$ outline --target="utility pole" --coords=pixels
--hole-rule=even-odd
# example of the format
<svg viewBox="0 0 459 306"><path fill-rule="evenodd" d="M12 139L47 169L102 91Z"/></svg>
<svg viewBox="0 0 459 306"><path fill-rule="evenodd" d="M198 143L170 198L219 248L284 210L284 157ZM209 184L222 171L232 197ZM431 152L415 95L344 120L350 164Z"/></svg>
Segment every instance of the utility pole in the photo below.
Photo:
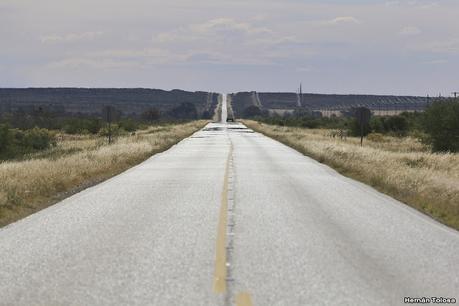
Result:
<svg viewBox="0 0 459 306"><path fill-rule="evenodd" d="M297 93L297 106L301 108L303 104L302 101L302 83L300 83L300 86Z"/></svg>
<svg viewBox="0 0 459 306"><path fill-rule="evenodd" d="M451 93L454 95L454 99L456 100L457 98L457 94L459 94L459 92L455 92L457 91Z"/></svg>
<svg viewBox="0 0 459 306"><path fill-rule="evenodd" d="M300 105L302 106L303 105L302 100L302 83L300 83Z"/></svg>
<svg viewBox="0 0 459 306"><path fill-rule="evenodd" d="M114 114L114 109L112 106L108 105L103 107L103 114L104 118L108 124L108 143L111 144L112 142L112 133L111 124L113 120Z"/></svg>
<svg viewBox="0 0 459 306"><path fill-rule="evenodd" d="M111 124L112 118L112 108L110 107L109 106L107 115L108 127L108 143L111 144L112 140Z"/></svg>
<svg viewBox="0 0 459 306"><path fill-rule="evenodd" d="M300 90L298 87L296 90L296 105L299 106L301 105L300 98Z"/></svg>

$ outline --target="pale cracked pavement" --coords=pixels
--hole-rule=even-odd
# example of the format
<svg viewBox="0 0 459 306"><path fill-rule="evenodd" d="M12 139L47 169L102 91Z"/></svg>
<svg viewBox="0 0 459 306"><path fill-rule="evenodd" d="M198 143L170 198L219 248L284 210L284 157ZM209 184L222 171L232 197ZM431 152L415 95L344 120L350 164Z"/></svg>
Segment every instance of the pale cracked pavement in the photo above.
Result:
<svg viewBox="0 0 459 306"><path fill-rule="evenodd" d="M0 230L0 305L232 305L239 293L245 293L246 300L240 299L238 305L272 305L402 305L404 297L459 297L459 233L366 186L344 177L327 167L273 140L247 129L241 124L213 123L165 152L157 155L126 172ZM215 293L216 244L221 218L227 218L225 241L226 280L223 293Z"/></svg>

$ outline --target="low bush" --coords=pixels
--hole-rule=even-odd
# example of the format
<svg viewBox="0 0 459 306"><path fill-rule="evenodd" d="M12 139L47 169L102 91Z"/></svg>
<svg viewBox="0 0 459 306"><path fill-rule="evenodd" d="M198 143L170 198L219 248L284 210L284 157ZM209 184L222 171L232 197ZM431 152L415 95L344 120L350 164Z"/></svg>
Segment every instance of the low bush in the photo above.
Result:
<svg viewBox="0 0 459 306"><path fill-rule="evenodd" d="M44 150L56 144L54 134L45 129L39 129L41 128L35 128L22 132L23 136L22 146L28 150L33 151Z"/></svg>
<svg viewBox="0 0 459 306"><path fill-rule="evenodd" d="M37 127L24 131L17 129L11 129L8 125L2 124L0 127L0 159L9 159L20 158L24 155L47 149L56 144L55 135L46 129L37 128Z"/></svg>
<svg viewBox="0 0 459 306"><path fill-rule="evenodd" d="M377 142L381 143L386 142L386 139L385 139L383 134L377 133L371 133L367 135L367 139L370 141Z"/></svg>
<svg viewBox="0 0 459 306"><path fill-rule="evenodd" d="M426 111L424 116L423 125L424 130L427 135L426 140L431 145L433 150L439 152L444 151L455 152L459 152L459 102L452 100L434 102Z"/></svg>
<svg viewBox="0 0 459 306"><path fill-rule="evenodd" d="M351 119L349 126L349 132L351 136L355 136L357 137L361 136L361 132L362 132L360 125L356 119ZM371 131L371 127L369 123L368 124L364 124L363 129L363 136L367 136Z"/></svg>
<svg viewBox="0 0 459 306"><path fill-rule="evenodd" d="M105 125L102 129L101 128L98 134L99 136L108 137L111 132L111 134L112 137L116 137L126 133L127 132L123 129L117 124L111 124L109 129L109 125Z"/></svg>
<svg viewBox="0 0 459 306"><path fill-rule="evenodd" d="M119 121L118 124L119 128L124 130L125 131L129 132L133 132L139 129L140 125L141 124L137 121L134 121L134 120L130 118L126 118Z"/></svg>
<svg viewBox="0 0 459 306"><path fill-rule="evenodd" d="M71 118L64 121L62 129L65 133L70 134L97 134L102 127L103 123L101 119L93 118Z"/></svg>

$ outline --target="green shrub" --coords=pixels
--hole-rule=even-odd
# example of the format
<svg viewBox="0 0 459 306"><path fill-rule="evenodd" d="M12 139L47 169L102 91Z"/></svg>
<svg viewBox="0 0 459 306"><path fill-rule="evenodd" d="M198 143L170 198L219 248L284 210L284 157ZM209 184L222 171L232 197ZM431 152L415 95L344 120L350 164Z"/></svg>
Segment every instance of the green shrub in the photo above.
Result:
<svg viewBox="0 0 459 306"><path fill-rule="evenodd" d="M452 100L434 102L430 107L428 107L425 113L423 123L424 130L427 135L426 141L431 144L433 151L442 151L459 152L459 102Z"/></svg>
<svg viewBox="0 0 459 306"><path fill-rule="evenodd" d="M35 151L47 149L52 146L56 144L54 137L48 130L35 127L35 128L23 132L22 147L28 151Z"/></svg>
<svg viewBox="0 0 459 306"><path fill-rule="evenodd" d="M18 129L11 129L6 125L0 125L0 159L6 159L19 158L26 154L32 153L50 148L56 144L54 135L46 129L41 129L36 127L32 129L23 131Z"/></svg>
<svg viewBox="0 0 459 306"><path fill-rule="evenodd" d="M96 134L99 132L103 125L102 120L95 118L87 119L77 118L66 119L62 128L65 133L70 134L83 134L87 133Z"/></svg>
<svg viewBox="0 0 459 306"><path fill-rule="evenodd" d="M390 132L398 136L402 136L405 135L408 130L408 122L406 118L402 116L392 116L385 119L384 125L386 132Z"/></svg>
<svg viewBox="0 0 459 306"><path fill-rule="evenodd" d="M4 124L0 124L0 154L1 154L7 151L7 149L11 141L11 135L10 130L8 125Z"/></svg>
<svg viewBox="0 0 459 306"><path fill-rule="evenodd" d="M361 129L360 125L356 119L352 119L350 122L349 127L349 131L351 136L355 136L357 137L361 136ZM371 128L369 123L363 126L363 136L366 136L371 132Z"/></svg>
<svg viewBox="0 0 459 306"><path fill-rule="evenodd" d="M174 108L169 112L169 116L176 119L186 120L189 119L197 119L198 117L198 113L196 107L193 103L185 102L183 103L182 103L178 106Z"/></svg>
<svg viewBox="0 0 459 306"><path fill-rule="evenodd" d="M306 119L303 119L301 123L301 127L310 128L310 129L314 129L319 127L319 123L318 121L313 119L309 119L305 118Z"/></svg>
<svg viewBox="0 0 459 306"><path fill-rule="evenodd" d="M254 105L253 105L246 107L243 111L244 118L252 118L258 116L260 116L262 113L259 107Z"/></svg>
<svg viewBox="0 0 459 306"><path fill-rule="evenodd" d="M398 115L396 116L391 116L383 117L379 116L371 118L370 123L370 128L372 132L385 134L386 133L392 134L398 136L404 136L408 131L410 127L410 124L406 116Z"/></svg>
<svg viewBox="0 0 459 306"><path fill-rule="evenodd" d="M375 116L370 119L370 127L372 132L377 133L384 133L385 131L384 122L383 117Z"/></svg>
<svg viewBox="0 0 459 306"><path fill-rule="evenodd" d="M381 143L386 142L386 139L385 139L383 134L377 133L370 133L369 135L368 133L367 139L374 142L378 142Z"/></svg>
<svg viewBox="0 0 459 306"><path fill-rule="evenodd" d="M130 118L126 118L128 119L124 119L118 122L119 127L128 132L132 132L137 130L138 129L140 124L132 119Z"/></svg>
<svg viewBox="0 0 459 306"><path fill-rule="evenodd" d="M150 108L142 113L141 118L146 121L151 122L158 120L161 116L161 113L159 109L152 107L154 108Z"/></svg>
<svg viewBox="0 0 459 306"><path fill-rule="evenodd" d="M105 126L101 129L100 130L98 134L101 136L108 137L110 132L111 132L111 136L114 137L118 136L126 132L117 124L111 124L110 129L109 129L108 125Z"/></svg>

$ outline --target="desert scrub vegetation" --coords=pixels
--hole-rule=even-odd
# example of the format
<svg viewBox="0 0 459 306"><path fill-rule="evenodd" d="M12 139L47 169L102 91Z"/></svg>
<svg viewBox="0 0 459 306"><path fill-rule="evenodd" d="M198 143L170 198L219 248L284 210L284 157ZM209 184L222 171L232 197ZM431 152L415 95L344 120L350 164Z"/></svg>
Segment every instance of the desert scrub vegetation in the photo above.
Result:
<svg viewBox="0 0 459 306"><path fill-rule="evenodd" d="M275 126L253 121L243 121L247 126L279 141L313 158L334 168L341 173L370 185L381 191L427 214L441 222L459 230L459 153L432 153L431 148L423 144L417 139L409 137L395 137L380 135L371 136L364 142L364 146L360 147L359 138L349 137L346 141L329 137L329 131L317 129L313 130L304 128Z"/></svg>
<svg viewBox="0 0 459 306"><path fill-rule="evenodd" d="M245 114L245 118L251 118L257 121L272 125L296 127L315 129L332 129L343 131L352 136L359 136L362 131L364 136L373 133L401 137L409 136L421 140L423 143L428 144L430 149L434 152L459 152L459 99L442 99L434 100L423 112L404 112L398 115L372 116L368 123L364 124L361 128L355 117L355 109L351 109L339 116L326 117L301 110L296 110L292 113L286 113L281 116L277 114L264 114L259 110L250 114Z"/></svg>
<svg viewBox="0 0 459 306"><path fill-rule="evenodd" d="M54 133L47 130L36 127L28 130L23 131L18 129L12 129L6 124L0 124L0 160L21 157L27 154L47 149L55 145Z"/></svg>
<svg viewBox="0 0 459 306"><path fill-rule="evenodd" d="M165 150L204 126L207 121L195 121L189 123L154 126L123 136L119 136L114 143L108 145L106 139L92 135L76 135L60 134L56 135L56 144L46 150L30 154L25 159L0 162L0 227L45 207L77 191L106 179L117 174L146 159L154 154Z"/></svg>

